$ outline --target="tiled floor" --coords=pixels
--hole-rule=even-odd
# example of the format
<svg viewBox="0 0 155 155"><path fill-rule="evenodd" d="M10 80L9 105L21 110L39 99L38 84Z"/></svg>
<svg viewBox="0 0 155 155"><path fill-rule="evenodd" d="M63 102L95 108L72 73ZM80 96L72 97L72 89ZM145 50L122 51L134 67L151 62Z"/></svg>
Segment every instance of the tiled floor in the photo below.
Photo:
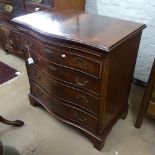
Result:
<svg viewBox="0 0 155 155"><path fill-rule="evenodd" d="M80 132L75 129L63 124L55 119L51 116L44 110L39 108L35 108L30 106L28 98L29 86L25 66L24 61L16 57L11 55L7 55L2 51L0 51L0 60L12 66L20 71L21 75L17 78L10 82L0 85L0 113L4 116L9 119L21 119L25 122L25 126L21 128L17 128L8 126L0 123L0 138L3 142L5 144L11 145L15 147L24 155L118 155L155 155L155 121L148 119L144 119L144 123L141 129L135 129L134 124L137 113L137 109L141 101L144 92L144 88L133 85L130 94L129 101L130 107L128 116L126 120L119 120L113 128L106 141L105 146L100 152L93 148L92 143L85 137L81 136Z"/></svg>

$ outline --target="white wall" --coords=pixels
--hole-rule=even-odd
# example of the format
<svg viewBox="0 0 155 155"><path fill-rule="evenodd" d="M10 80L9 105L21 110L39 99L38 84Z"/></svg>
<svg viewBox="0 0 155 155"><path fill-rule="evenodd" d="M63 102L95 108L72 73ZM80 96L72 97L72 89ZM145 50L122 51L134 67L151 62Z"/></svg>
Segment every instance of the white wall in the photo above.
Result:
<svg viewBox="0 0 155 155"><path fill-rule="evenodd" d="M86 7L86 11L103 15L119 18L138 22L144 23L148 26L147 27L143 32L141 43L138 56L135 70L134 77L145 82L147 82L150 72L152 65L153 60L155 56L155 1L153 0L87 0Z"/></svg>

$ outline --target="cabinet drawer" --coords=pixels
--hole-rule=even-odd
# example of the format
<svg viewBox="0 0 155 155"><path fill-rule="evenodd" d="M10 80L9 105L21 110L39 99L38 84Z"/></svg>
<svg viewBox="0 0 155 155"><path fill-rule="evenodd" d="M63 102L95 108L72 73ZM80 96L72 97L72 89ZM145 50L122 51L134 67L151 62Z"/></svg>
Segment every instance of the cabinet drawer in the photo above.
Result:
<svg viewBox="0 0 155 155"><path fill-rule="evenodd" d="M65 51L65 48L62 50L50 47L46 47L40 46L37 51L37 53L50 62L66 68L68 68L72 70L79 71L79 72L87 74L96 78L100 78L101 74L101 70L102 66L101 67L101 62L100 62L90 59L88 54L87 57L85 57L82 55L76 54L76 52L74 52L74 49L69 51Z"/></svg>
<svg viewBox="0 0 155 155"><path fill-rule="evenodd" d="M35 54L35 53L31 51L31 56L34 58L34 62L35 60L34 66L36 65L45 72L54 78L59 80L62 81L73 84L74 85L77 87L84 89L87 91L89 91L94 94L99 95L101 90L101 81L89 76L87 76L81 73L77 72L76 71L67 69L61 66L60 66L50 63L44 59L40 57L41 56ZM28 53L26 57L28 60ZM32 64L31 66L33 66Z"/></svg>
<svg viewBox="0 0 155 155"><path fill-rule="evenodd" d="M35 69L32 71L29 66L28 68L29 79L34 81L37 83L45 89L56 98L61 99L61 100L71 104L74 105L79 106L77 107L82 108L96 115L97 114L98 106L99 99L92 96L79 90L74 88L75 87L68 86L53 80L47 75L37 69Z"/></svg>
<svg viewBox="0 0 155 155"><path fill-rule="evenodd" d="M38 41L38 38L34 37L35 36L31 37L31 38L21 34L22 46L25 47L27 43L25 42L29 42L29 46L31 50L45 59L50 63L56 64L56 65L76 71L86 74L93 77L97 79L101 78L102 65L103 61L101 57L98 57L98 59L93 59L91 55L87 53L82 52L84 53L78 51L78 52L74 49L69 49L65 47L59 47L56 45L51 46L47 45L44 45L46 44L41 42L43 41Z"/></svg>
<svg viewBox="0 0 155 155"><path fill-rule="evenodd" d="M87 128L92 129L90 130L96 131L97 125L97 119L90 115L80 110L68 105L63 104L63 103L56 99L51 96L39 86L33 82L31 81L30 80L31 91L32 95L39 99L44 105L45 107L56 114L73 121L74 122L76 122Z"/></svg>

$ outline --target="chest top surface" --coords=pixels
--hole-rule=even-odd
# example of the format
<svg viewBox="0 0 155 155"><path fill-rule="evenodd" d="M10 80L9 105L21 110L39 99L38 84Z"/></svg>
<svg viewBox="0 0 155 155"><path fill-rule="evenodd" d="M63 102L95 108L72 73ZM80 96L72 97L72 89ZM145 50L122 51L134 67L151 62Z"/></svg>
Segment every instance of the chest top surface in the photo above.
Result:
<svg viewBox="0 0 155 155"><path fill-rule="evenodd" d="M122 42L136 33L137 33L143 30L146 26L143 24L138 23L114 18L105 16L97 15L92 14L80 11L70 10L59 10L51 11L42 11L26 15L19 17L13 19L12 22L18 25L23 26L32 30L40 33L41 34L49 37L53 37L72 41L85 44L91 46L96 47L102 49L106 51L111 51L111 50Z"/></svg>

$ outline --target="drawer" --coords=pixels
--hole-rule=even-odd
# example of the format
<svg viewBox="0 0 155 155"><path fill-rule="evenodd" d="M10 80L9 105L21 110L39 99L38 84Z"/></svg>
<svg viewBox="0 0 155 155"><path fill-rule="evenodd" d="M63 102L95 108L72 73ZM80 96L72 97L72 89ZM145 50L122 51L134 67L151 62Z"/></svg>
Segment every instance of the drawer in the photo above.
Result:
<svg viewBox="0 0 155 155"><path fill-rule="evenodd" d="M48 6L52 6L53 2L53 0L25 0L26 4L28 3L39 4Z"/></svg>
<svg viewBox="0 0 155 155"><path fill-rule="evenodd" d="M89 95L89 94L79 90L67 85L65 85L50 78L49 76L35 68L36 69L28 67L28 71L29 79L34 81L44 88L46 90L52 95L56 98L60 99L61 100L76 106L80 108L82 108L90 112L91 113L96 115L98 111L97 111L98 109L99 99L94 97L94 96Z"/></svg>
<svg viewBox="0 0 155 155"><path fill-rule="evenodd" d="M39 55L45 59L50 63L52 63L56 65L61 66L65 68L80 72L85 74L96 78L97 79L101 78L101 74L102 64L100 60L99 62L88 58L90 56L84 57L81 55L75 55L77 54L73 52L73 53L65 51L65 50L63 51L58 49L43 47L38 43L38 49L36 50L38 55Z"/></svg>
<svg viewBox="0 0 155 155"><path fill-rule="evenodd" d="M22 46L25 47L25 41L28 41L30 44L30 48L31 50L45 59L50 63L51 63L55 64L59 66L63 66L65 68L80 72L93 77L97 79L101 78L101 74L102 68L103 59L100 57L97 58L99 59L93 59L92 55L70 48L72 49L69 49L66 47L55 45L48 45L44 42L43 44L37 37L32 36L31 38L26 36L27 35L21 35L21 40L23 40ZM34 46L37 45L37 46L35 49Z"/></svg>
<svg viewBox="0 0 155 155"><path fill-rule="evenodd" d="M93 131L96 131L97 127L97 119L90 115L86 113L81 110L77 109L74 107L67 105L64 104L60 101L52 97L45 91L39 86L35 83L31 81L30 80L31 91L32 95L39 99L44 105L46 108L54 113L70 120L88 128Z"/></svg>
<svg viewBox="0 0 155 155"><path fill-rule="evenodd" d="M75 70L70 70L61 66L60 66L50 63L38 55L31 51L31 56L34 58L35 64L36 65L45 72L54 78L59 80L62 81L73 84L74 85L77 87L78 87L95 94L95 95L99 95L101 90L101 80L98 80L90 76L88 76L79 72L73 71ZM28 56L29 55L25 56L28 57ZM33 66L32 64L31 66Z"/></svg>
<svg viewBox="0 0 155 155"><path fill-rule="evenodd" d="M76 54L76 52L74 52L74 49L69 51L64 49L57 49L53 47L41 46L40 48L40 52L39 50L38 53L50 62L52 62L54 63L65 67L68 68L91 75L92 76L99 78L101 70L101 63L94 60L89 59L89 55L86 56L88 57L83 57L83 55Z"/></svg>

